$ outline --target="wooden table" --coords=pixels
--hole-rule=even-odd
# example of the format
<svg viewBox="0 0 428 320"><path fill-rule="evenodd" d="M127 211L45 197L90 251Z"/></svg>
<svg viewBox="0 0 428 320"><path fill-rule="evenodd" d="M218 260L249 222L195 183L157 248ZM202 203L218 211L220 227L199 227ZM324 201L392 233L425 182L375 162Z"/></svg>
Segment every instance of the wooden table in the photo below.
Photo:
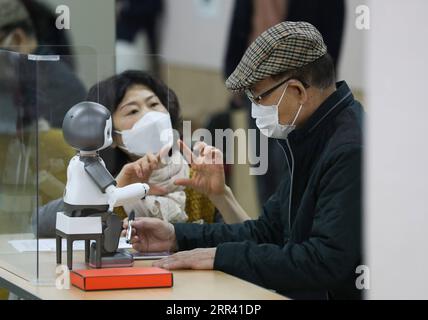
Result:
<svg viewBox="0 0 428 320"><path fill-rule="evenodd" d="M285 300L285 297L235 277L219 271L180 270L173 271L174 281L174 286L170 288L143 289L85 292L73 286L68 290L61 290L56 288L55 284L56 272L56 261L55 252L43 252L39 254L39 276L38 281L36 275L37 255L33 253L19 253L9 244L7 240L28 238L30 235L0 235L0 287L4 287L20 297L27 299L41 299L56 300L84 299L95 300L101 299L124 300L207 300L233 299L254 300ZM84 263L83 251L75 251L73 269L82 269L87 267ZM151 266L152 261L135 261L134 267ZM65 254L63 251L63 260Z"/></svg>

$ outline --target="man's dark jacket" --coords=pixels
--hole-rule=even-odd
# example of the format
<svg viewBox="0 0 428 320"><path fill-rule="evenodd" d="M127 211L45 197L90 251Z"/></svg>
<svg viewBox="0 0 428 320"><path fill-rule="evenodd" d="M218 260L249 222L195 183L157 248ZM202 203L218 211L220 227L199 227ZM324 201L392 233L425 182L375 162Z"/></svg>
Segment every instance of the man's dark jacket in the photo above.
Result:
<svg viewBox="0 0 428 320"><path fill-rule="evenodd" d="M361 197L362 171L362 125L363 111L360 103L355 100L345 81L337 84L337 90L315 112L302 127L290 133L288 140L278 140L284 151L284 159L269 159L269 161L284 161L289 164L277 192L267 201L259 219L231 225L219 224L205 225L175 224L178 249L185 250L200 247L217 247L214 268L228 273L291 297L316 298L353 299L360 298L360 293L355 286L356 268L361 262L362 257L360 240L362 211Z"/></svg>

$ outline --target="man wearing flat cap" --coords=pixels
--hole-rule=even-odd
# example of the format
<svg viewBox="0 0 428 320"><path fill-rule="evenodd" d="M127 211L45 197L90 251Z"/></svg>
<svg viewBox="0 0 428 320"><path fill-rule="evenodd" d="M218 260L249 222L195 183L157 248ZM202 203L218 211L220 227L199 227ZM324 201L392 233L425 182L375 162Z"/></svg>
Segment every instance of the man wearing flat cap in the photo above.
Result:
<svg viewBox="0 0 428 320"><path fill-rule="evenodd" d="M303 22L283 22L267 30L250 45L236 69L226 81L226 86L231 90L245 92L252 103L252 115L262 133L277 141L283 152L283 158L268 160L286 162L286 168L277 191L265 204L259 219L230 225L218 224L206 225L184 224L170 224L147 218L135 222L134 248L143 251L164 250L181 251L165 259L155 262L156 266L172 269L188 268L220 270L293 298L358 299L362 296L355 284L357 266L361 264L361 229L362 121L363 113L362 106L355 100L346 82L335 83L334 65L320 34L311 24ZM175 181L178 184L188 186L207 194L222 214L233 212L237 215L246 215L235 199L229 187L225 186L221 163L210 164L213 159L221 159L221 151L203 144L198 144L199 154L195 155L183 144L183 152L196 172L191 179Z"/></svg>

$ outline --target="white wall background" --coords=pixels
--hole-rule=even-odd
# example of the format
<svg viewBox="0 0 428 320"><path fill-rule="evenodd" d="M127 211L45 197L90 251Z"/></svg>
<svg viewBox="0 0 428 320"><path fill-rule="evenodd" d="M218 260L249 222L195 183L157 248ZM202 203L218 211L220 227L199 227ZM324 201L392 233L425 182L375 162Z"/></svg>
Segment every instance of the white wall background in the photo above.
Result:
<svg viewBox="0 0 428 320"><path fill-rule="evenodd" d="M368 297L375 299L428 299L428 143L427 126L428 112L427 97L428 51L426 13L428 9L428 2L424 0L414 0L406 2L399 0L373 0L368 2L371 10L371 29L368 33L366 77L367 83L366 89L369 114L367 118L367 140L366 164L367 168L366 181L366 227L367 233L366 242L367 262L371 272L371 288L368 292Z"/></svg>
<svg viewBox="0 0 428 320"><path fill-rule="evenodd" d="M162 37L162 48L161 53L169 63L183 65L219 70L221 70L225 51L230 22L234 1L228 0L212 0L208 1L198 0L165 0L166 11L163 28ZM200 4L205 2L212 3L207 8Z"/></svg>
<svg viewBox="0 0 428 320"><path fill-rule="evenodd" d="M362 30L358 30L355 26L356 15L355 11L358 6L366 4L367 0L346 0L346 7L344 32L341 55L338 67L338 79L340 80L344 79L354 89L362 90L364 87L364 67L365 63L364 54L365 38L368 31Z"/></svg>

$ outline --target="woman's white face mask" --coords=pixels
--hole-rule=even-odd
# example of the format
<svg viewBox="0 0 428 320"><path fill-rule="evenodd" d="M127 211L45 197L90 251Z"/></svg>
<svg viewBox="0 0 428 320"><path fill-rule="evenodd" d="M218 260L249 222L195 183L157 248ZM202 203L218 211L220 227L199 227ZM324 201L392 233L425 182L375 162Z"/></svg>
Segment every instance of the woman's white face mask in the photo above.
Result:
<svg viewBox="0 0 428 320"><path fill-rule="evenodd" d="M172 147L173 143L173 133L170 114L157 111L150 111L135 123L131 129L120 131L114 131L122 136L123 146L119 146L119 147L136 156L143 156L148 153L157 154L164 146L169 145Z"/></svg>
<svg viewBox="0 0 428 320"><path fill-rule="evenodd" d="M283 92L279 101L276 105L268 106L260 105L253 102L252 105L252 118L256 119L256 124L260 131L268 137L273 138L282 139L286 139L291 132L296 128L295 123L299 115L302 108L302 104L300 107L294 119L291 124L283 125L279 123L279 112L278 108L282 101L286 91L288 83Z"/></svg>

